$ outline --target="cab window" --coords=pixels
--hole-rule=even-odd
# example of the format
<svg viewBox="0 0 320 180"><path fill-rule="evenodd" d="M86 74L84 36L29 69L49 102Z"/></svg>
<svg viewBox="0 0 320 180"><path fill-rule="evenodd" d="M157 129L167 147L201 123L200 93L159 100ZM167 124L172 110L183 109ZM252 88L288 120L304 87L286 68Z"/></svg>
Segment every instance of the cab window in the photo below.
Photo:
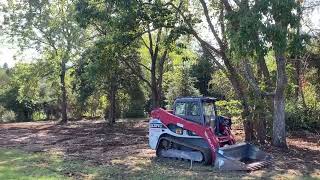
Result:
<svg viewBox="0 0 320 180"><path fill-rule="evenodd" d="M204 112L205 124L209 124L208 125L212 123L213 123L215 122L211 120L216 118L215 117L214 104L212 103L207 102L203 102L203 108Z"/></svg>
<svg viewBox="0 0 320 180"><path fill-rule="evenodd" d="M175 115L184 116L186 115L186 103L176 103L175 111Z"/></svg>
<svg viewBox="0 0 320 180"><path fill-rule="evenodd" d="M199 103L190 103L189 106L189 114L187 115L194 116L200 116L200 108L198 104Z"/></svg>

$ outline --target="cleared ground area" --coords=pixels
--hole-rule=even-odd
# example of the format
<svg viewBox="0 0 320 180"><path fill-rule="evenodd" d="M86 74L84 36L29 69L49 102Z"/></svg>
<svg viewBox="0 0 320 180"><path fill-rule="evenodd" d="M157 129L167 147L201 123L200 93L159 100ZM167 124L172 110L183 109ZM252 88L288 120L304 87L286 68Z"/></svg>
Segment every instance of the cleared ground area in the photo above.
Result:
<svg viewBox="0 0 320 180"><path fill-rule="evenodd" d="M65 178L76 179L163 179L167 178L172 179L204 179L213 179L217 178L226 179L254 179L258 178L291 179L320 179L320 135L307 132L297 132L289 135L288 139L289 149L285 151L266 145L260 148L273 155L275 162L272 166L262 170L251 172L220 172L211 167L194 164L190 170L190 162L184 161L165 159L160 159L155 156L155 152L148 147L148 121L141 119L136 119L132 120L120 120L117 124L112 127L106 126L104 121L92 121L86 120L75 122L70 122L65 125L59 125L55 122L42 122L20 123L0 124L0 179L65 179ZM234 129L233 131L238 141L242 141L243 133L242 129Z"/></svg>

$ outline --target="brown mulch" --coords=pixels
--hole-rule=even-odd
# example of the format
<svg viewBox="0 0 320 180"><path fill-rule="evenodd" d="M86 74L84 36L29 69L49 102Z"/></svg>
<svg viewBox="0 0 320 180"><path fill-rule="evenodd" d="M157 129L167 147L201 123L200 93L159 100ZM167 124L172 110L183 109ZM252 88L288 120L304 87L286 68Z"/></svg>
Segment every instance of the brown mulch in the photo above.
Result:
<svg viewBox="0 0 320 180"><path fill-rule="evenodd" d="M136 157L150 159L155 157L155 152L148 147L148 120L131 120L118 122L112 127L105 124L105 121L81 120L83 121L71 122L64 125L60 125L56 122L36 122L20 123L0 124L0 147L16 148L31 152L38 152L59 151L66 157L86 160L101 164L112 164L114 160L126 159ZM275 160L275 164L269 169L281 172L290 170L297 171L303 174L312 172L319 173L320 169L320 135L302 131L293 133L288 136L287 141L289 146L288 150L276 148L268 144L261 147L264 150L271 154ZM240 129L235 129L233 133L235 134L237 140L241 141L243 137L243 131Z"/></svg>
<svg viewBox="0 0 320 180"><path fill-rule="evenodd" d="M104 121L84 121L70 122L64 125L60 125L55 122L36 122L20 123L0 124L0 147L13 147L32 152L60 151L63 155L94 161L98 163L108 163L112 159L139 153L140 151L144 151L154 153L148 147L146 143L148 141L147 134L147 122L143 121L133 122L135 121L124 122L120 122L111 127L106 125Z"/></svg>

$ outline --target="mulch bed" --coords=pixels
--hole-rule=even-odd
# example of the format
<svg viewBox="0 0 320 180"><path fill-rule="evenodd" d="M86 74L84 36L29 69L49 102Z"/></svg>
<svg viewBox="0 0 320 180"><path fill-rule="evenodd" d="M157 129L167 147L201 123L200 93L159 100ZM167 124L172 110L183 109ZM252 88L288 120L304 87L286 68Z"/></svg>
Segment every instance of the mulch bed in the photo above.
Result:
<svg viewBox="0 0 320 180"><path fill-rule="evenodd" d="M113 126L107 126L105 121L81 120L83 121L71 122L64 125L60 125L56 122L38 122L18 123L0 124L0 147L13 148L18 148L30 152L39 152L58 151L66 157L86 160L101 164L112 164L112 160L118 160L137 157L142 158L149 159L155 158L155 152L148 147L148 120L131 120L118 122ZM278 171L296 170L302 173L318 172L320 169L320 135L302 131L300 132L291 133L287 139L289 147L288 150L278 149L268 144L261 147L261 148L274 156L275 163L271 168ZM234 132L237 140L241 141L244 135L242 129L235 129Z"/></svg>

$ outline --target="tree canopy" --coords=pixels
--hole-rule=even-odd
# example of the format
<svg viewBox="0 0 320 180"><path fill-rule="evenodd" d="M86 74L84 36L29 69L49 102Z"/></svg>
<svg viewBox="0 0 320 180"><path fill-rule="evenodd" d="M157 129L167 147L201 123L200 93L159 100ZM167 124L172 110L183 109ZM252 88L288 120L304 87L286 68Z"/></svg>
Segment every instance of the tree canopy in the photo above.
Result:
<svg viewBox="0 0 320 180"><path fill-rule="evenodd" d="M306 30L307 15L314 6L306 2L291 0L223 0L219 1L151 0L147 1L139 0L78 0L74 1L64 0L42 0L20 1L9 0L1 5L3 20L1 27L1 37L6 39L6 43L18 46L20 52L35 50L39 53L39 57L32 59L23 59L11 67L4 63L0 69L0 121L28 121L46 119L61 119L62 124L69 120L87 118L105 118L111 126L121 117L147 117L151 110L158 107L171 109L175 98L183 96L214 96L220 100L219 109L238 121L244 129L246 141L256 141L262 144L271 138L273 145L286 148L286 130L306 128L312 131L320 128L320 97L317 93L320 88L319 33L316 29Z"/></svg>

